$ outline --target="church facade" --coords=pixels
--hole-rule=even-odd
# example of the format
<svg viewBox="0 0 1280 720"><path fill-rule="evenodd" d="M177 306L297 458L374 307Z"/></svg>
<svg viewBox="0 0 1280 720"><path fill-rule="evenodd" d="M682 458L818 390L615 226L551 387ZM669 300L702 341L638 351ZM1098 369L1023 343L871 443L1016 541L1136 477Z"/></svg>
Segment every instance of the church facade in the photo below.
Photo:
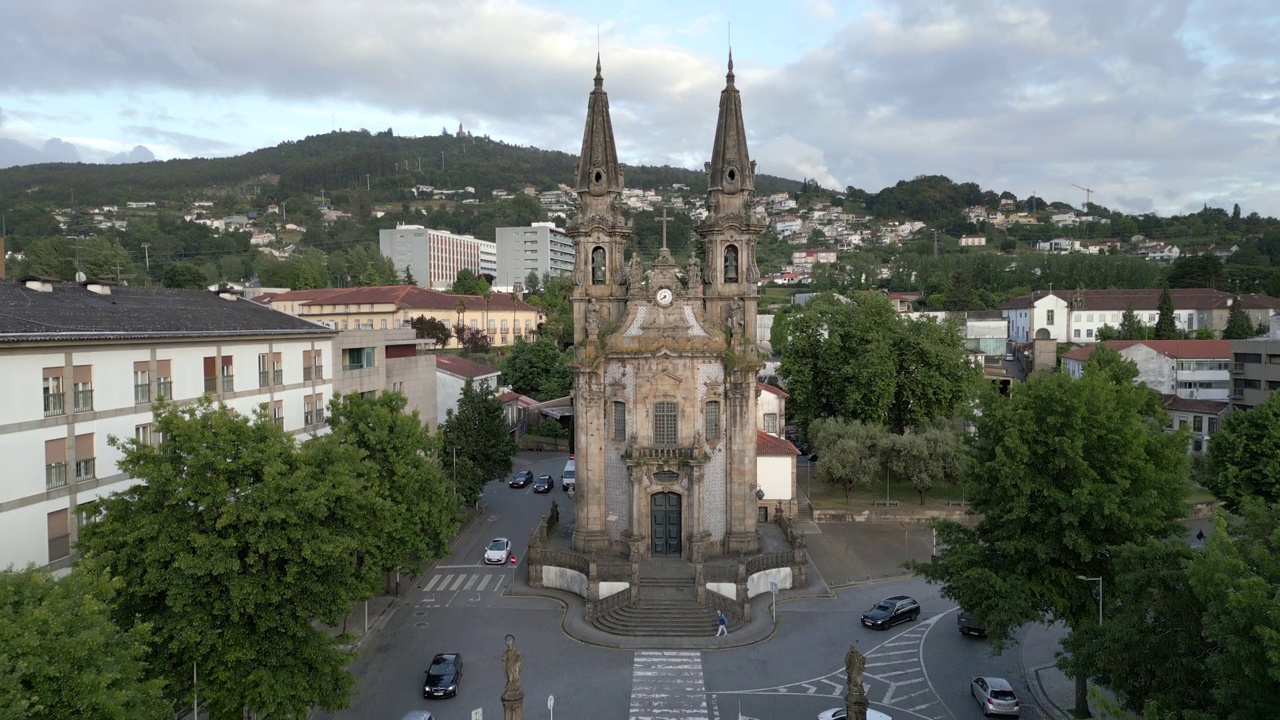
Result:
<svg viewBox="0 0 1280 720"><path fill-rule="evenodd" d="M756 239L766 227L752 211L755 165L749 156L731 55L710 160L706 164L709 216L695 228L698 238L687 262L678 266L665 244L653 264L646 268L633 247L633 227L622 211L623 172L617 156L599 60L589 101L581 154L574 172L579 214L568 230L577 252L572 301L575 328L574 403L577 486L573 548L578 551L629 550L632 560L661 556L699 562L703 557L757 552L756 394L759 357L755 336L757 303Z"/></svg>

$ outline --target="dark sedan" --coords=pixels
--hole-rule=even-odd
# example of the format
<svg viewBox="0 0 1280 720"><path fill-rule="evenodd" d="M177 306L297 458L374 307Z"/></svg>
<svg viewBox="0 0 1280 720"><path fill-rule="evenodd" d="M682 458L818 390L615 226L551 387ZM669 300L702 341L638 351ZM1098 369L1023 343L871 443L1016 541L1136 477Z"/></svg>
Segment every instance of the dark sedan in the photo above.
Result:
<svg viewBox="0 0 1280 720"><path fill-rule="evenodd" d="M541 494L549 493L554 487L554 481L551 476L547 474L538 476L533 485L533 492Z"/></svg>
<svg viewBox="0 0 1280 720"><path fill-rule="evenodd" d="M896 624L917 619L921 611L918 602L907 596L893 596L880 601L874 606L862 614L861 619L862 624L873 629L886 630Z"/></svg>
<svg viewBox="0 0 1280 720"><path fill-rule="evenodd" d="M509 482L509 487L514 488L522 488L527 486L533 481L534 477L531 471L526 469L527 470L521 470L516 472Z"/></svg>
<svg viewBox="0 0 1280 720"><path fill-rule="evenodd" d="M463 668L461 653L443 653L435 655L427 671L423 687L423 698L449 697L456 696Z"/></svg>

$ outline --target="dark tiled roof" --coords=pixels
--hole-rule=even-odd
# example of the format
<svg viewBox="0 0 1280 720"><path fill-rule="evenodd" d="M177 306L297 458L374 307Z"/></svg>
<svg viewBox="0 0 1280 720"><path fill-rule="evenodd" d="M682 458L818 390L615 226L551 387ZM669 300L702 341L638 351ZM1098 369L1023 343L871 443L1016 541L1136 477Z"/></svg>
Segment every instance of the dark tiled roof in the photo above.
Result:
<svg viewBox="0 0 1280 720"><path fill-rule="evenodd" d="M436 356L436 366L439 371L444 371L456 376L474 379L499 374L498 370L478 362L456 355L441 354Z"/></svg>
<svg viewBox="0 0 1280 720"><path fill-rule="evenodd" d="M770 434L758 429L757 434L757 456L789 456L793 457L799 454L799 450L788 440Z"/></svg>
<svg viewBox="0 0 1280 720"><path fill-rule="evenodd" d="M50 293L31 289L21 282L0 281L0 342L39 340L106 339L157 337L196 337L271 334L331 334L335 332L315 323L279 312L253 302L225 299L212 292L198 290L112 286L109 295L100 295L76 283L54 282Z"/></svg>
<svg viewBox="0 0 1280 720"><path fill-rule="evenodd" d="M1162 289L1112 289L1108 290L1080 290L1040 291L1011 299L1001 306L1002 309L1028 309L1034 302L1051 294L1070 303L1078 300L1080 304L1076 311L1125 311L1131 301L1136 311L1156 312ZM1228 309L1233 296L1229 293L1207 288L1169 289L1174 306L1178 309ZM1246 309L1276 309L1278 300L1265 295L1254 294L1241 294L1241 305Z"/></svg>
<svg viewBox="0 0 1280 720"><path fill-rule="evenodd" d="M1172 395L1162 395L1162 399L1167 409L1176 412L1183 412L1213 415L1220 415L1231 405L1227 402L1211 400L1182 398Z"/></svg>

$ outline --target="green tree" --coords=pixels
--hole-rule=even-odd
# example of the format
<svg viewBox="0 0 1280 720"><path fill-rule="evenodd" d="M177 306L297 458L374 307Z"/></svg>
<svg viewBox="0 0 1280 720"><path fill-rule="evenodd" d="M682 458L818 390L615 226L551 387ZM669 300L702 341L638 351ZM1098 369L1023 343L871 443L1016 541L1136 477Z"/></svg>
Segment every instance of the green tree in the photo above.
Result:
<svg viewBox="0 0 1280 720"><path fill-rule="evenodd" d="M573 378L565 356L550 338L541 337L531 343L519 337L509 350L502 364L501 385L510 386L512 390L540 401L550 400L568 395L572 388Z"/></svg>
<svg viewBox="0 0 1280 720"><path fill-rule="evenodd" d="M402 278L402 284L407 285L415 285L417 284L416 280L411 272L411 267L406 264Z"/></svg>
<svg viewBox="0 0 1280 720"><path fill-rule="evenodd" d="M808 436L820 459L817 468L819 482L843 490L847 502L853 490L870 486L884 477L885 452L892 436L884 430L883 426L830 418L818 418L808 428Z"/></svg>
<svg viewBox="0 0 1280 720"><path fill-rule="evenodd" d="M928 419L953 417L975 396L982 381L982 370L972 363L965 348L961 329L951 322L938 322L930 318L903 321L896 318L888 330L892 355L896 365L894 375L894 395L888 411L886 424L892 432L901 433L917 426Z"/></svg>
<svg viewBox="0 0 1280 720"><path fill-rule="evenodd" d="M489 290L489 283L467 267L459 270L448 292L457 295L468 295L479 296Z"/></svg>
<svg viewBox="0 0 1280 720"><path fill-rule="evenodd" d="M530 270L524 281L525 285L524 290L529 295L537 295L541 293L542 285L538 273L534 270Z"/></svg>
<svg viewBox="0 0 1280 720"><path fill-rule="evenodd" d="M450 463L457 461L456 489L459 497L466 504L474 503L487 482L495 478L503 477L510 472L517 447L509 428L501 406L493 397L493 391L486 380L476 387L469 378L465 383L456 408L447 410L446 419L439 429L441 460L448 472Z"/></svg>
<svg viewBox="0 0 1280 720"><path fill-rule="evenodd" d="M1178 339L1180 334L1176 327L1174 315L1174 307L1167 285L1162 291L1158 301L1158 316L1152 338L1158 340L1165 340Z"/></svg>
<svg viewBox="0 0 1280 720"><path fill-rule="evenodd" d="M113 615L122 628L141 621L153 625L155 669L171 697L190 696L193 661L200 669L200 695L212 718L241 717L246 710L266 716L302 718L312 706L335 710L346 705L353 684L346 641L312 625L317 621L333 624L377 584L377 568L355 563L359 550L370 545L371 523L378 517L376 501L366 493L357 449L337 443L307 443L301 447L261 409L250 419L205 402L184 406L156 403L154 427L163 440L157 446L113 437L110 442L124 453L118 468L141 482L103 501L103 519L84 527L78 544L87 571L109 571L122 580Z"/></svg>
<svg viewBox="0 0 1280 720"><path fill-rule="evenodd" d="M1229 311L1227 324L1223 331L1222 338L1231 340L1248 339L1254 337L1256 328L1248 314L1243 307L1239 295L1234 295L1232 299Z"/></svg>
<svg viewBox="0 0 1280 720"><path fill-rule="evenodd" d="M415 331L415 337L423 339L432 339L440 349L445 347L453 336L452 331L447 323L435 317L428 318L422 314L411 321L411 326Z"/></svg>
<svg viewBox="0 0 1280 720"><path fill-rule="evenodd" d="M1221 288L1224 284L1224 269L1221 260L1213 254L1203 254L1197 255L1180 257L1174 261L1170 268L1168 276L1168 285L1172 288Z"/></svg>
<svg viewBox="0 0 1280 720"><path fill-rule="evenodd" d="M90 717L112 720L163 720L173 716L173 707L163 697L161 680L148 676L146 660L150 629L145 622L122 628L111 618L110 609L119 584L105 573L79 568L57 582L45 571L32 569L0 571L0 717L16 720L62 720L66 718Z"/></svg>
<svg viewBox="0 0 1280 720"><path fill-rule="evenodd" d="M207 279L201 269L187 262L173 262L166 265L161 282L164 287L171 288L204 289L207 284Z"/></svg>
<svg viewBox="0 0 1280 720"><path fill-rule="evenodd" d="M331 434L310 441L317 443L337 443L357 448L362 456L358 465L367 496L376 501L378 516L370 526L370 538L362 553L366 560L384 572L400 572L415 576L422 563L440 558L448 553L450 540L459 527L460 517L457 506L448 501L449 493L431 438L417 411L405 412L406 400L400 392L389 392L370 399L357 393L336 396L329 404Z"/></svg>
<svg viewBox="0 0 1280 720"><path fill-rule="evenodd" d="M1272 392L1263 403L1249 410L1232 412L1225 417L1220 428L1210 438L1204 484L1231 512L1237 512L1246 498L1257 498L1269 503L1280 501L1280 393Z"/></svg>
<svg viewBox="0 0 1280 720"><path fill-rule="evenodd" d="M1120 333L1119 329L1108 324L1104 324L1097 330L1096 337L1098 342L1103 342L1111 340L1116 340L1120 339Z"/></svg>
<svg viewBox="0 0 1280 720"><path fill-rule="evenodd" d="M941 425L902 435L890 435L886 448L888 469L899 479L909 482L919 495L921 506L925 501L926 494L937 484L959 482L964 460L963 447L958 433L952 428Z"/></svg>
<svg viewBox="0 0 1280 720"><path fill-rule="evenodd" d="M1121 546L1176 534L1176 520L1185 514L1186 430L1166 433L1164 411L1151 405L1147 388L1117 381L1107 372L1087 372L1078 381L1063 373L1034 375L1004 396L988 390L974 419L976 433L970 449L969 498L979 522L972 527L951 521L937 522L938 539L948 550L930 563L908 563L931 581L943 583L943 594L985 619L996 648L1003 647L1012 628L1031 622L1062 620L1074 631L1097 620L1096 603L1079 577L1114 577L1113 557ZM1076 710L1087 714L1086 674L1076 673Z"/></svg>
<svg viewBox="0 0 1280 720"><path fill-rule="evenodd" d="M1134 308L1133 302L1129 301L1121 319L1118 339L1125 340L1137 340L1146 339L1146 329L1138 318Z"/></svg>

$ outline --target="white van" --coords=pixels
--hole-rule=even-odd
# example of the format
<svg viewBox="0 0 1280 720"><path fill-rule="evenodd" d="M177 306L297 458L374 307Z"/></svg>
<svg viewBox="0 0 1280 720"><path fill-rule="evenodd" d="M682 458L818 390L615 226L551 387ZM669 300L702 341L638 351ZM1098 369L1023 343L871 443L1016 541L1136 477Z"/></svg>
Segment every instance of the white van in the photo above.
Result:
<svg viewBox="0 0 1280 720"><path fill-rule="evenodd" d="M567 461L561 476L562 490L567 491L571 488L576 489L576 467L574 458Z"/></svg>

